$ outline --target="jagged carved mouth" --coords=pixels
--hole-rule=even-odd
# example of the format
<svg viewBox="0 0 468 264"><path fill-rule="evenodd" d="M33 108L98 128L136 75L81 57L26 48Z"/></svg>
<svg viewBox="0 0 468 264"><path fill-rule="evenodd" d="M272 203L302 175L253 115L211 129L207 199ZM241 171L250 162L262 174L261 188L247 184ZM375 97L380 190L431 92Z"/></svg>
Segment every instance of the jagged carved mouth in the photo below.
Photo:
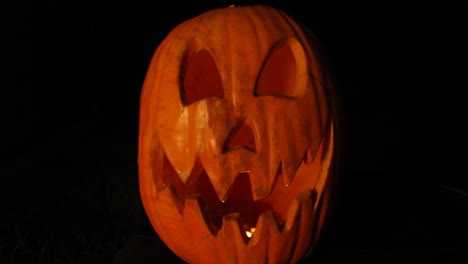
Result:
<svg viewBox="0 0 468 264"><path fill-rule="evenodd" d="M184 184L178 174L165 155L163 155L162 172L162 189L166 189L170 186L175 203L181 215L183 215L187 198L196 196L201 198L200 208L206 223L214 236L223 227L223 218L234 213L239 215L239 226L246 242L251 237L255 230L259 217L268 212L272 213L280 230L287 220L290 209L294 200L298 200L301 195L304 196L304 192L314 196L318 193L316 189L317 185L321 181L323 141L313 161L305 153L304 158L296 172L295 177L287 187L281 179L281 163L278 164L278 168L270 195L264 198L258 200L254 200L252 194L249 172L240 172L229 190L227 197L224 201L220 201L212 184L206 172L201 163L198 160L194 172ZM312 200L317 201L316 196Z"/></svg>

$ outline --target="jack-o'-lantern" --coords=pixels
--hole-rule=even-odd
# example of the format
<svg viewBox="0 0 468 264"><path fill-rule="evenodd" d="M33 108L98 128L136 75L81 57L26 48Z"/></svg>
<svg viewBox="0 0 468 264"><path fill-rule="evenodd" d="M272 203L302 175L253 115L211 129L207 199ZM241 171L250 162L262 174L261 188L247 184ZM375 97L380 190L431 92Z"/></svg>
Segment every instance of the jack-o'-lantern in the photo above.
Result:
<svg viewBox="0 0 468 264"><path fill-rule="evenodd" d="M216 9L184 22L171 31L158 47L150 64L143 87L140 104L139 175L141 198L148 217L160 237L173 252L188 263L294 263L310 252L318 241L333 197L337 148L337 123L335 94L314 40L288 15L271 7L260 5Z"/></svg>

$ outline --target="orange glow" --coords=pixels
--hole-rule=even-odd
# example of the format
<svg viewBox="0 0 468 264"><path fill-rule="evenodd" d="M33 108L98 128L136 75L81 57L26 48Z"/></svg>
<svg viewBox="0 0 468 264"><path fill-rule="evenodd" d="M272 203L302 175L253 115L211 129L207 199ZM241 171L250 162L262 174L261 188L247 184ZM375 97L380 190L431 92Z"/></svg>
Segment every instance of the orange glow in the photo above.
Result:
<svg viewBox="0 0 468 264"><path fill-rule="evenodd" d="M342 150L335 143L342 138L334 134L341 132L336 115L338 103L326 64L322 64L320 46L316 39L285 13L265 5L249 5L241 7L211 9L178 25L161 42L150 61L140 97L140 111L138 143L138 165L140 196L147 216L160 239L179 257L186 263L222 263L232 258L238 264L258 262L296 263L312 251L322 233L334 195L335 179L340 160L334 159ZM260 230L254 239L257 225Z"/></svg>
<svg viewBox="0 0 468 264"><path fill-rule="evenodd" d="M250 231L246 230L248 231L244 231L246 232L246 236L249 238L251 238L254 232L255 232L255 228L250 228Z"/></svg>

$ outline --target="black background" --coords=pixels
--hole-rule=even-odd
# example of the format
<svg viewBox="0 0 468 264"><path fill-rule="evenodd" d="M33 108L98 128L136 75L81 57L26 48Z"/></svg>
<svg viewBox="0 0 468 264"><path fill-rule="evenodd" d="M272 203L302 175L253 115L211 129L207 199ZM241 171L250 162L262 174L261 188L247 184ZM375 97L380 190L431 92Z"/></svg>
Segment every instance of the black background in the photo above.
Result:
<svg viewBox="0 0 468 264"><path fill-rule="evenodd" d="M0 241L0 263L107 263L141 257L153 263L176 263L180 262L159 240L149 225L139 199L137 180L137 145L139 98L145 74L154 50L167 33L179 23L213 8L226 7L233 3L247 4L264 3L281 8L313 31L328 51L341 95L346 139L341 197L336 216L315 255L304 262L324 263L336 260L356 263L421 262L451 263L468 256L468 196L459 191L467 192L465 114L467 79L466 55L467 9L463 4L453 5L445 1L437 4L408 4L390 2L360 3L353 1L292 1L160 1L95 2L45 1L41 3L2 1L0 8L2 22L1 47L2 74L0 92L1 112L0 162L1 196ZM133 259L128 263L144 263Z"/></svg>

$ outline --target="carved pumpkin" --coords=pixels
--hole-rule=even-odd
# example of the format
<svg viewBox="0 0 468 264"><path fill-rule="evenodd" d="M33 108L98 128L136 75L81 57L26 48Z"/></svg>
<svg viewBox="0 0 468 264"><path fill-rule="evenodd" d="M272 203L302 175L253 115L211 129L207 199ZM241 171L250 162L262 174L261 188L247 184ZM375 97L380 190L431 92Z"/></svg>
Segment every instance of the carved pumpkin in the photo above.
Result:
<svg viewBox="0 0 468 264"><path fill-rule="evenodd" d="M316 42L308 38L301 27L285 13L267 6L246 6L216 9L189 20L176 27L162 42L156 51L149 67L141 95L139 147L139 176L141 197L148 217L160 237L173 252L189 263L295 263L314 248L321 233L333 191L334 167L337 150L335 96L316 48Z"/></svg>

